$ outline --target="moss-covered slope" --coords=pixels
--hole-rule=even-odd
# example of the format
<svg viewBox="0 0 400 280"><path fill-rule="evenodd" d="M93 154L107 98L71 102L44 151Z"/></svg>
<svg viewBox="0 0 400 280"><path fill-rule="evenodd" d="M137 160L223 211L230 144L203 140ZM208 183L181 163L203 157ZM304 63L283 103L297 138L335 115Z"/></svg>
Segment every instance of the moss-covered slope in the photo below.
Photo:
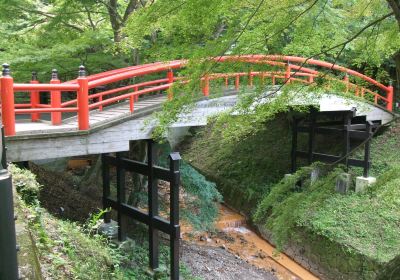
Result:
<svg viewBox="0 0 400 280"><path fill-rule="evenodd" d="M336 179L343 170L339 168L327 167L318 180L312 185L308 179L312 168L304 168L291 178L281 179L289 170L291 140L288 122L283 115L265 125L265 129L241 141L234 143L227 143L218 137L218 132L212 132L212 127L207 127L205 131L199 133L185 154L185 158L207 175L217 181L225 200L234 207L248 213L263 233L280 247L293 253L294 257L301 262L303 257L307 258L306 263L314 263L309 265L318 275L330 279L373 279L391 272L389 264L397 263L400 247L400 180L400 122L395 123L372 141L371 155L373 163L371 173L378 178L378 183L366 193L360 194L350 191L346 196L335 192ZM302 188L296 187L296 183L299 178L303 179ZM353 179L359 174L360 170L352 169Z"/></svg>

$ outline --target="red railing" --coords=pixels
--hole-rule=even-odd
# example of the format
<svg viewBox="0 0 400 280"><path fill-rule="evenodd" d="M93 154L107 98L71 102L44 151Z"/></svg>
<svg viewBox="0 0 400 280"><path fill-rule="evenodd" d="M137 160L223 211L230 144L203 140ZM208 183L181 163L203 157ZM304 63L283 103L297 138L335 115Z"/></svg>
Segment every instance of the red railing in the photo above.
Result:
<svg viewBox="0 0 400 280"><path fill-rule="evenodd" d="M39 121L41 113L50 113L52 124L57 125L62 124L62 113L69 112L77 112L78 130L89 130L89 111L96 109L102 111L104 106L110 105L124 100L129 101L130 111L134 113L134 104L140 95L163 91L168 92L168 99L172 98L173 94L170 88L176 82L184 83L189 82L183 77L174 77L174 72L186 66L187 60L178 60L164 63L160 62L113 70L89 76L86 76L84 66L80 67L78 79L62 83L58 78L56 70L53 70L51 82L47 84L39 83L35 74L29 84L14 83L7 65L3 65L3 74L0 80L0 87L2 103L1 110L2 118L6 136L11 136L16 134L15 122L16 114L30 114L32 122ZM386 86L371 78L353 70L327 62L299 57L272 55L245 55L243 56L224 56L210 59L218 63L229 62L239 62L248 64L267 65L278 68L278 70L270 71L255 71L228 73L206 73L200 80L203 94L208 97L210 93L210 81L224 79L227 87L230 79L234 78L235 89L239 89L242 77L247 77L248 86L253 86L254 77L264 80L270 77L272 86L277 84L277 78L284 83L299 82L307 84L315 83L315 78L320 77L338 81L344 85L346 91L361 97L371 96L372 102L391 111L393 106L393 89L392 85ZM92 94L89 94L90 89L108 85L133 78L158 75L166 71L166 77L117 87ZM329 69L345 73L344 79L339 79L328 75L324 75L316 69L309 68L310 66ZM15 104L15 92L24 92L29 94L30 103ZM40 94L44 92L50 92L50 104L40 104ZM67 92L76 94L76 98L62 103L62 95ZM349 76L355 77L367 83L368 88L349 81Z"/></svg>

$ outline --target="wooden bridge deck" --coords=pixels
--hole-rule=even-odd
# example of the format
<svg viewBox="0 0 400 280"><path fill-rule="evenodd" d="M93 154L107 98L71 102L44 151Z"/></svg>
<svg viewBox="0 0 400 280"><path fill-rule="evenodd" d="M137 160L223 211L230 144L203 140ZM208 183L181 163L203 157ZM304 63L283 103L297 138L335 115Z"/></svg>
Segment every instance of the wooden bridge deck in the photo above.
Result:
<svg viewBox="0 0 400 280"><path fill-rule="evenodd" d="M151 114L160 109L161 105L168 98L164 95L154 95L147 98L141 98L135 104L135 109L132 114L129 109L129 102L123 102L107 107L102 111L90 111L90 130L78 130L77 120L75 116L64 119L62 125L54 126L48 121L33 123L27 120L21 120L17 125L17 134L13 136L6 136L7 154L8 159L13 162L73 156L116 152L129 150L129 142L151 138L153 130L157 125L157 120L151 118ZM169 126L167 136L169 140L177 137L190 127L206 125L209 117L232 108L237 101L237 94L232 93L216 98L199 100L190 112L180 114L177 120ZM362 103L355 101L350 102L345 98L327 95L309 105L319 106L321 111L344 110L349 110L354 107L359 109L356 113L360 116L365 115L369 121L380 121L383 125L393 118L393 114L372 104ZM296 99L292 105L297 106Z"/></svg>
<svg viewBox="0 0 400 280"><path fill-rule="evenodd" d="M91 111L89 117L89 122L91 129L94 128L105 125L105 124L128 118L133 118L136 116L140 116L143 112L160 107L162 103L166 101L167 97L163 95L154 96L145 98L141 98L134 103L134 112L130 113L130 107L129 102L123 102L104 108L103 111L95 110ZM16 124L16 137L21 136L36 136L52 134L56 133L56 134L72 132L78 132L78 126L77 117L73 116L62 120L62 125L52 125L50 121L42 120L38 122L31 122L30 120L24 119L18 120Z"/></svg>

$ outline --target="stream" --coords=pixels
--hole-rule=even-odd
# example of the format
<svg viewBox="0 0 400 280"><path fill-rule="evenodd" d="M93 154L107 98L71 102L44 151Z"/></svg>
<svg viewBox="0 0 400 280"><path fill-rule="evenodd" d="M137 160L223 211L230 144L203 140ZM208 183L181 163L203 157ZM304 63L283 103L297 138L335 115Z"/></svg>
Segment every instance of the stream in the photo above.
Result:
<svg viewBox="0 0 400 280"><path fill-rule="evenodd" d="M301 266L289 257L282 253L278 253L273 246L257 234L247 225L245 217L239 214L226 206L221 204L219 208L219 216L215 226L217 230L216 233L202 232L193 233L191 227L182 225L182 238L187 241L195 243L202 246L209 246L223 248L243 260L257 267L274 273L279 279L286 280L293 280L297 279L308 280L320 279Z"/></svg>

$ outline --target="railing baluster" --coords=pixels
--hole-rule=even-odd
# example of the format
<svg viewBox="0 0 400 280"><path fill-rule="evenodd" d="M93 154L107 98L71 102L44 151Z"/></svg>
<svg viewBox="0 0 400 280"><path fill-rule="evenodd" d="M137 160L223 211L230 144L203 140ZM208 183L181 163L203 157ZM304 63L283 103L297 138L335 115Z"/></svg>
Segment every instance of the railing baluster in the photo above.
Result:
<svg viewBox="0 0 400 280"><path fill-rule="evenodd" d="M61 91L56 90L52 90L50 93L51 102L51 108L55 109L57 108L61 108ZM57 125L61 124L62 120L62 113L60 112L51 112L51 120L53 125ZM52 77L50 83L51 84L60 84L61 82L58 78L58 72L55 68L52 71Z"/></svg>
<svg viewBox="0 0 400 280"><path fill-rule="evenodd" d="M168 84L173 84L174 80L174 73L172 69L169 69L167 73ZM168 100L172 100L173 98L173 94L172 85L171 86L167 91L168 93Z"/></svg>
<svg viewBox="0 0 400 280"><path fill-rule="evenodd" d="M79 69L79 76L77 80L79 85L78 96L78 122L79 130L88 130L89 128L89 107L88 98L89 96L88 91L89 89L88 84L88 80L86 76L85 66L80 66Z"/></svg>
<svg viewBox="0 0 400 280"><path fill-rule="evenodd" d="M37 108L40 101L39 91L35 90L31 90L30 92L30 96L31 108ZM32 78L30 82L32 84L38 84L39 82L37 79L37 74L36 72L32 72ZM31 116L31 121L34 122L38 121L40 118L40 113L32 113Z"/></svg>
<svg viewBox="0 0 400 280"><path fill-rule="evenodd" d="M11 76L9 66L8 64L3 64L2 76L0 80L1 100L2 104L1 108L2 112L2 120L4 127L6 137L7 136L11 136L16 134L15 125L15 113L14 90L14 82Z"/></svg>
<svg viewBox="0 0 400 280"><path fill-rule="evenodd" d="M388 87L387 88L387 97L386 95L387 100L387 104L386 109L390 111L394 110L393 109L394 90L392 85L392 81L390 81L390 83Z"/></svg>
<svg viewBox="0 0 400 280"><path fill-rule="evenodd" d="M133 95L131 95L129 99L130 101L130 112L133 113L134 111L134 102L135 96Z"/></svg>
<svg viewBox="0 0 400 280"><path fill-rule="evenodd" d="M207 97L208 95L209 97L209 77L207 73L204 78L203 85L203 95Z"/></svg>

